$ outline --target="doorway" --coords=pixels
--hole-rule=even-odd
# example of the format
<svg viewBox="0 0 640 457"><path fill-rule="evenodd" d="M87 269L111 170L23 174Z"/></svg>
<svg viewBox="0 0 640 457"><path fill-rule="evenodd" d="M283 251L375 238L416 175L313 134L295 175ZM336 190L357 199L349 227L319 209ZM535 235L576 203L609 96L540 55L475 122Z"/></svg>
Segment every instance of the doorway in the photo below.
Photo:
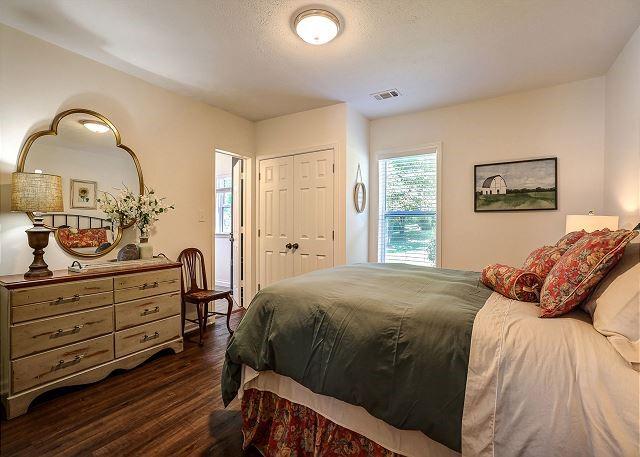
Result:
<svg viewBox="0 0 640 457"><path fill-rule="evenodd" d="M276 281L315 270L334 267L334 149L315 151L265 159L259 161L258 221L259 277L258 288L264 287Z"/></svg>
<svg viewBox="0 0 640 457"><path fill-rule="evenodd" d="M215 290L231 290L234 303L234 310L244 306L245 296L244 281L245 227L244 206L245 184L244 172L246 164L244 159L226 151L216 150L215 155L215 173L214 182L215 186L214 205L215 283ZM216 301L216 311L226 312L227 304L224 300Z"/></svg>

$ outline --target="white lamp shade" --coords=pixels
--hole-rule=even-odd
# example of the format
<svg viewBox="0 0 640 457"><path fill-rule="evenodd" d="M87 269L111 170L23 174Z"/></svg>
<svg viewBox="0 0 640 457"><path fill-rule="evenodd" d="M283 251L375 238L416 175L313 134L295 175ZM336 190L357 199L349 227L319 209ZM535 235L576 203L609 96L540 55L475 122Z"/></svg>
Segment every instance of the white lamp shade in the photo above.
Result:
<svg viewBox="0 0 640 457"><path fill-rule="evenodd" d="M39 173L14 172L12 176L11 211L30 212L55 212L64 211L62 192L62 176Z"/></svg>
<svg viewBox="0 0 640 457"><path fill-rule="evenodd" d="M566 215L566 228L565 233L570 233L570 232L583 230L590 232L606 228L612 230L617 230L619 218L618 216L607 216L585 215Z"/></svg>

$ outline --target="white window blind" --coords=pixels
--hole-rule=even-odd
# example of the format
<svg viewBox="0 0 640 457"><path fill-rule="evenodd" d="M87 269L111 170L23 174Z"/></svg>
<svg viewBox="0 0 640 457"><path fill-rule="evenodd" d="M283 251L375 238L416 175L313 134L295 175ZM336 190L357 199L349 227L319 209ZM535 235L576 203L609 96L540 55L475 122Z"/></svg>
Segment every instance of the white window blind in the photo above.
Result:
<svg viewBox="0 0 640 457"><path fill-rule="evenodd" d="M379 189L378 262L399 262L427 266L436 266L437 252L436 236L437 224L437 157L435 152L416 155L379 159Z"/></svg>

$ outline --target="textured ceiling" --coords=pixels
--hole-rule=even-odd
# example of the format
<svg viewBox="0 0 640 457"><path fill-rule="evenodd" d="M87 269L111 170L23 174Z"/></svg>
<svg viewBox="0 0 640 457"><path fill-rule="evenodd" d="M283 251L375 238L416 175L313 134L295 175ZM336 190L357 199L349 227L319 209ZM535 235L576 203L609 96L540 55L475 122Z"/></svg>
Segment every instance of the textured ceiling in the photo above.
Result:
<svg viewBox="0 0 640 457"><path fill-rule="evenodd" d="M604 74L640 22L640 0L326 0L322 3L343 18L343 32L327 46L306 45L291 30L292 14L309 3L299 0L119 0L1 0L0 22L174 91L197 98L254 121L345 101L370 118L419 110L550 85ZM387 101L374 101L368 94L396 87L403 96Z"/></svg>

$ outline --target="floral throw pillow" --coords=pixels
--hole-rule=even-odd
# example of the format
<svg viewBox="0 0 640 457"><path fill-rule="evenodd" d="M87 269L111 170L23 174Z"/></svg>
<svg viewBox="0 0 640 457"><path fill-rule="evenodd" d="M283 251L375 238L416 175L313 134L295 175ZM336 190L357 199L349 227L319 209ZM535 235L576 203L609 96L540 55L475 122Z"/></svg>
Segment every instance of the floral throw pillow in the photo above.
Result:
<svg viewBox="0 0 640 457"><path fill-rule="evenodd" d="M559 240L556 244L556 246L561 248L568 249L588 233L584 230L579 230L581 231L576 231L568 233Z"/></svg>
<svg viewBox="0 0 640 457"><path fill-rule="evenodd" d="M65 246L71 248L77 248L98 247L102 244L108 242L107 236L107 232L105 228L89 228L85 229L67 228L59 228L57 231L58 240Z"/></svg>
<svg viewBox="0 0 640 457"><path fill-rule="evenodd" d="M539 298L539 292L543 281L535 273L512 267L500 264L492 264L484 268L481 275L481 281L488 287L506 297L521 301L530 302L537 302Z"/></svg>
<svg viewBox="0 0 640 457"><path fill-rule="evenodd" d="M523 264L522 269L536 273L543 282L548 274L567 249L563 247L551 246L543 246L531 252Z"/></svg>
<svg viewBox="0 0 640 457"><path fill-rule="evenodd" d="M566 252L550 271L542 287L540 298L541 317L552 317L564 314L580 304L597 284L620 259L628 242L636 236L639 232L626 230L602 231L594 232L583 237Z"/></svg>

